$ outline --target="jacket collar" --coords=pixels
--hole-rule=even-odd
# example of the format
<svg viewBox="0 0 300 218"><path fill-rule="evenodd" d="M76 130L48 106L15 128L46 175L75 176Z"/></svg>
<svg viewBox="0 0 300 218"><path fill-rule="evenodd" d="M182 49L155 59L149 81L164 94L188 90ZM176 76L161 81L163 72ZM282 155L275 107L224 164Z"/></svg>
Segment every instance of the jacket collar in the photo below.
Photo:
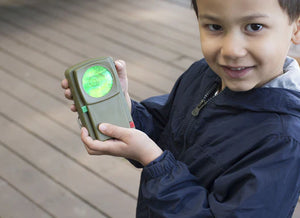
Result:
<svg viewBox="0 0 300 218"><path fill-rule="evenodd" d="M276 78L265 84L263 87L268 88L280 88L292 90L296 91L300 91L300 68L297 61L295 59L288 57L287 57L285 61L284 67L283 71L284 73Z"/></svg>

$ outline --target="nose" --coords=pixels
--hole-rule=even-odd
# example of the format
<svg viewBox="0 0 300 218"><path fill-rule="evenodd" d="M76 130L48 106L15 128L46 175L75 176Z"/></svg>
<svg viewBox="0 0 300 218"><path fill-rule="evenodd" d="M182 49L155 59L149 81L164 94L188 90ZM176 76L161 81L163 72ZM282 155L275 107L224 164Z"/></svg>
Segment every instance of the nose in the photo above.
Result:
<svg viewBox="0 0 300 218"><path fill-rule="evenodd" d="M225 58L234 60L246 56L247 52L245 39L240 35L236 33L230 33L232 34L227 34L224 38L222 42L221 55Z"/></svg>

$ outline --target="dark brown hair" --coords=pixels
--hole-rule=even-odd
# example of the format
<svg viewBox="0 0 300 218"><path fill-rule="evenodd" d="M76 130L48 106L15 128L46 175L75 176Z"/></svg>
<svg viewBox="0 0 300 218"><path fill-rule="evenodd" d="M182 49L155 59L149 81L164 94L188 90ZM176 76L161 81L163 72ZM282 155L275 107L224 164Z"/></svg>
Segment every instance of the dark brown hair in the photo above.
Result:
<svg viewBox="0 0 300 218"><path fill-rule="evenodd" d="M278 0L280 6L288 15L291 22L292 22L299 18L300 16L300 0ZM192 0L191 2L194 9L196 13L196 14L198 18L198 13L197 2L196 0Z"/></svg>

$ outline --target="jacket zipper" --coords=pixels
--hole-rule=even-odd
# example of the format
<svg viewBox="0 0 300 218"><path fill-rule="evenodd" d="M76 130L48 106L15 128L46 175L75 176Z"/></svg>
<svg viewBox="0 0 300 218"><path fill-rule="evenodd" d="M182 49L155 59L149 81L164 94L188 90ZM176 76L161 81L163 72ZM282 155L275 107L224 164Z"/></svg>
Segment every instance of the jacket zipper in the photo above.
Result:
<svg viewBox="0 0 300 218"><path fill-rule="evenodd" d="M217 91L218 85L217 83L214 83L210 90L206 93L198 105L194 108L192 112L192 116L197 117L204 106L213 98L215 97L211 95L213 94L213 93Z"/></svg>
<svg viewBox="0 0 300 218"><path fill-rule="evenodd" d="M195 118L197 117L202 109L213 97L211 97L214 92L218 89L219 85L219 83L217 82L215 82L210 89L209 89L200 102L192 111L191 113L192 115L193 116L188 119L187 119L184 125L185 127L186 125L186 129L185 133L189 132L192 125L196 120ZM184 134L184 145L186 145L188 141L187 137L189 136L186 134Z"/></svg>

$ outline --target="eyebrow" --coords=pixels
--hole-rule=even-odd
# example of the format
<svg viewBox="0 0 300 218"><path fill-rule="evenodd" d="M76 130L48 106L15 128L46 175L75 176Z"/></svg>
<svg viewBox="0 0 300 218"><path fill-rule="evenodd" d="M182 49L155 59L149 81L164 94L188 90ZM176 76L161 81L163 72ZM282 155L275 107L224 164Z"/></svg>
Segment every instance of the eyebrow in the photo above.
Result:
<svg viewBox="0 0 300 218"><path fill-rule="evenodd" d="M262 14L258 13L257 14L253 14L248 16L243 17L242 19L245 20L251 20L261 18L268 18L270 17L266 14Z"/></svg>
<svg viewBox="0 0 300 218"><path fill-rule="evenodd" d="M206 15L199 15L199 19L206 19L214 21L218 21L219 19L217 17L210 15L204 14Z"/></svg>
<svg viewBox="0 0 300 218"><path fill-rule="evenodd" d="M252 14L241 18L243 19L241 20L252 20L260 18L268 18L269 16L265 14L257 13L256 14ZM200 13L199 18L200 19L206 19L214 21L216 21L223 20L221 19L216 16L211 15L207 14L201 15Z"/></svg>

